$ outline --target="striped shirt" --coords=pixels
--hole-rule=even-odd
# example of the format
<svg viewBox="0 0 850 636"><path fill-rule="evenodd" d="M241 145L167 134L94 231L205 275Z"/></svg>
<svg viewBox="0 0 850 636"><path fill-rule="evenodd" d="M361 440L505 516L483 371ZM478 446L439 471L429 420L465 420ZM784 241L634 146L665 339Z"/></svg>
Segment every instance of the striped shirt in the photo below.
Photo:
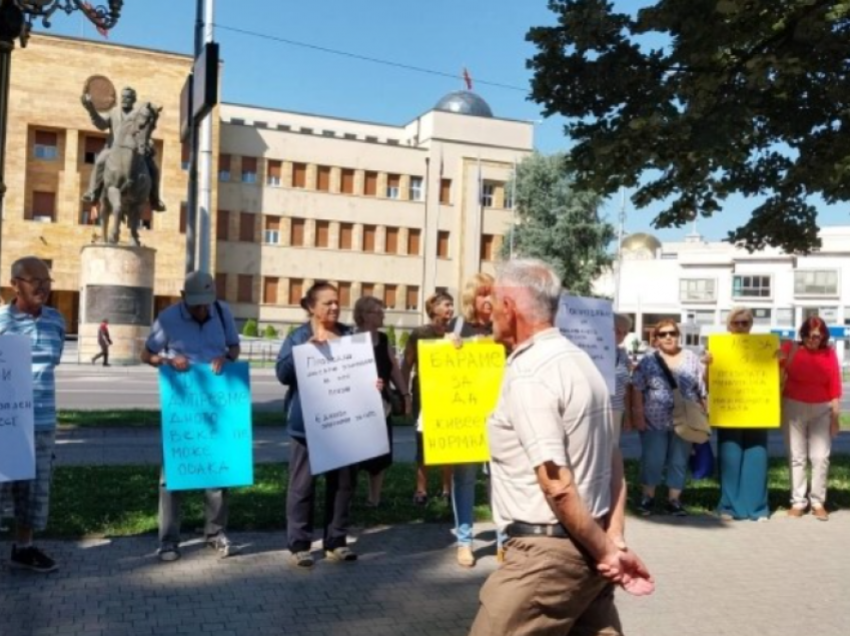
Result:
<svg viewBox="0 0 850 636"><path fill-rule="evenodd" d="M612 409L616 411L625 411L625 399L627 388L631 381L630 373L628 365L628 355L623 347L618 347L616 351L615 380L615 392L611 397Z"/></svg>
<svg viewBox="0 0 850 636"><path fill-rule="evenodd" d="M36 430L48 431L56 428L55 367L59 364L63 349L66 329L64 318L60 312L48 306L43 307L40 315L36 317L17 309L14 303L0 307L0 335L4 334L29 336L31 340L34 408L34 424Z"/></svg>

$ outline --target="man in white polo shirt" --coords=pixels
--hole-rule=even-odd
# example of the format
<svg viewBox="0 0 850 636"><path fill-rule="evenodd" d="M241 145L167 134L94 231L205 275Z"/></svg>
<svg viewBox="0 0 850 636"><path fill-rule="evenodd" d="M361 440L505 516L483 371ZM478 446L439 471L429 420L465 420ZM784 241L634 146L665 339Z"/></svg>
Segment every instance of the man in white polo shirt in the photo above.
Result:
<svg viewBox="0 0 850 636"><path fill-rule="evenodd" d="M652 593L654 582L639 557L624 546L622 535L621 510L610 503L618 498L622 480L612 486L613 434L610 398L604 379L589 356L562 336L553 325L562 283L546 264L531 260L514 260L502 265L493 290L493 324L496 341L516 343L508 361L498 405L489 422L494 517L500 530L508 535L505 564L488 578L480 593L480 609L471 630L471 636L592 634L617 635L622 633L613 597L614 584L637 596Z"/></svg>

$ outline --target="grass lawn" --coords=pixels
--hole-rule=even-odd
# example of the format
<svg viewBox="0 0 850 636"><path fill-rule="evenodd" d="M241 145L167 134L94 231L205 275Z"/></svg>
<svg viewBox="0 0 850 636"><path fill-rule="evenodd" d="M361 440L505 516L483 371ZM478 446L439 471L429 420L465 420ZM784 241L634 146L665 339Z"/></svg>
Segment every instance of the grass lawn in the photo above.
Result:
<svg viewBox="0 0 850 636"><path fill-rule="evenodd" d="M158 466L98 466L94 467L61 467L56 469L51 506L51 518L48 534L55 537L76 538L86 536L125 536L156 531L157 490ZM359 526L415 522L451 521L452 515L448 502L434 497L426 507L416 507L411 500L414 484L413 466L405 463L392 466L386 478L382 505L377 510L364 507L366 475L360 474L352 521ZM285 489L287 470L286 465L257 465L254 486L231 490L230 528L234 530L267 530L282 531L285 526ZM834 456L830 468L830 507L850 508L850 456ZM713 510L719 498L719 487L715 479L690 483L683 498L686 505L693 514L704 514ZM785 460L771 460L769 480L771 510L787 506L789 485ZM184 528L189 529L203 526L203 498L199 492L191 492L184 497ZM475 508L478 520L490 520L485 477L480 474L477 486L476 501L483 503ZM629 461L627 467L631 505L637 497L637 462ZM439 493L438 471L432 469L430 493ZM323 479L316 499L321 502Z"/></svg>

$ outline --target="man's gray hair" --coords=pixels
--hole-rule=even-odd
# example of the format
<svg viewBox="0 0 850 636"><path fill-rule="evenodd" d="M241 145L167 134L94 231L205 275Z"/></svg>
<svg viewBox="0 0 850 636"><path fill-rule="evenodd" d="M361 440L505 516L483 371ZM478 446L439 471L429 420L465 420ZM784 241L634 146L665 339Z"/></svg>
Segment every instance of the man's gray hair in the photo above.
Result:
<svg viewBox="0 0 850 636"><path fill-rule="evenodd" d="M633 326L632 320L627 314L619 313L614 313L614 319L615 327L619 325L620 326L627 330L631 330Z"/></svg>
<svg viewBox="0 0 850 636"><path fill-rule="evenodd" d="M497 267L496 287L520 288L527 292L520 297L513 296L518 305L521 312L530 318L542 321L553 321L558 309L559 301L562 291L562 283L559 277L551 267L543 261L535 259L515 259L506 262Z"/></svg>

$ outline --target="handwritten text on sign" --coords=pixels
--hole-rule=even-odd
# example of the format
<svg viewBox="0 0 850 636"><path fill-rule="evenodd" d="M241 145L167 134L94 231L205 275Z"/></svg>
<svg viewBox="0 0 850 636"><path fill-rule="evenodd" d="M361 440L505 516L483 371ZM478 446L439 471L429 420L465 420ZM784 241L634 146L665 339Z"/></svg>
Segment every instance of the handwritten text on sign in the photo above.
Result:
<svg viewBox="0 0 850 636"><path fill-rule="evenodd" d="M615 340L612 302L606 300L571 296L564 294L561 298L555 324L564 336L590 356L602 374L611 393L615 392L616 347Z"/></svg>
<svg viewBox="0 0 850 636"><path fill-rule="evenodd" d="M214 374L209 364L194 364L187 371L181 372L167 366L160 369L163 447L167 489L173 490L202 489L252 485L253 481L253 451L249 368L246 362L226 363L220 375Z"/></svg>
<svg viewBox="0 0 850 636"><path fill-rule="evenodd" d="M468 342L458 349L449 341L420 341L418 345L418 363L421 392L425 463L429 465L486 462L490 459L486 431L486 421L496 405L505 365L504 346L490 342Z"/></svg>
<svg viewBox="0 0 850 636"><path fill-rule="evenodd" d="M779 345L777 335L754 335L721 334L709 336L709 348L713 359L709 369L709 421L712 426L734 428L777 428L780 424L779 366L776 355Z"/></svg>
<svg viewBox="0 0 850 636"><path fill-rule="evenodd" d="M32 374L31 342L28 336L4 335L0 337L0 482L35 479L33 393Z"/></svg>
<svg viewBox="0 0 850 636"><path fill-rule="evenodd" d="M376 388L377 374L373 346L367 333L328 341L321 345L310 343L294 347L293 351L301 405L308 445L311 472L315 475L357 463L390 452L381 394Z"/></svg>

